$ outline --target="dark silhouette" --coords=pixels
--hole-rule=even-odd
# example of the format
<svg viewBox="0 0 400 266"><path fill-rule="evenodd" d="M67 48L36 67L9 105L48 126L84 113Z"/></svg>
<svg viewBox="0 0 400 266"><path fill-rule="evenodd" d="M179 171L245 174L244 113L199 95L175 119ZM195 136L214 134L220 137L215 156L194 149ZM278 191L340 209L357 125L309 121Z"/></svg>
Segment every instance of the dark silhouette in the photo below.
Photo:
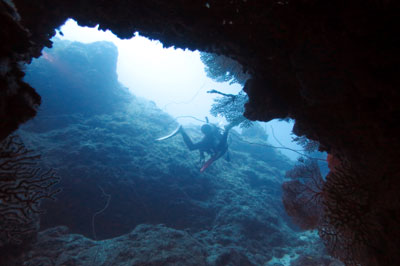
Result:
<svg viewBox="0 0 400 266"><path fill-rule="evenodd" d="M186 132L181 125L173 132L167 136L156 139L159 141L168 139L180 133L181 134L186 145L190 151L196 150L200 150L200 161L202 165L200 172L202 172L210 166L213 162L217 160L227 153L228 149L228 145L227 141L229 132L233 127L239 125L244 119L237 119L226 126L222 129L213 124L209 123L207 118L207 123L202 126L201 130L204 136L200 142L194 143ZM205 152L211 157L206 161L205 160ZM229 161L229 156L227 156L227 160Z"/></svg>
<svg viewBox="0 0 400 266"><path fill-rule="evenodd" d="M201 130L204 135L203 139L200 142L194 143L192 141L185 131L180 125L179 129L179 133L182 135L183 139L189 150L200 150L200 159L202 163L205 159L205 152L213 158L213 162L221 157L227 152L228 148L227 140L229 131L233 126L231 124L225 127L224 132L214 124L207 123L202 126Z"/></svg>

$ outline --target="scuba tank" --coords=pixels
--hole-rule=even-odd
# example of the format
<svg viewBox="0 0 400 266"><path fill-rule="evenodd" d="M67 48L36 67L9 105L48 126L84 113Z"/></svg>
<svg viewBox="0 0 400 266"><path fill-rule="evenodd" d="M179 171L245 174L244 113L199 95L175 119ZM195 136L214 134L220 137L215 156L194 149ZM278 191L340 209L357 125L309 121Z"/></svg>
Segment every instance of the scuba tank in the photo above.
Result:
<svg viewBox="0 0 400 266"><path fill-rule="evenodd" d="M212 149L214 153L218 152L221 147L219 147L223 137L223 129L216 124L210 123L208 119L208 117L205 117L207 123L202 126L201 129L203 133L204 134L211 137L212 139Z"/></svg>

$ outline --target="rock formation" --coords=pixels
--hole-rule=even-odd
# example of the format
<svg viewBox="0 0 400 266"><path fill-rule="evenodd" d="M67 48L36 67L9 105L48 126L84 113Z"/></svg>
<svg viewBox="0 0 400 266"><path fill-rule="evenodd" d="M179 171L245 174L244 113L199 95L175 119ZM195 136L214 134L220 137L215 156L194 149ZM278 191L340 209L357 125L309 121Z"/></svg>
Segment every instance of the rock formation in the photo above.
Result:
<svg viewBox="0 0 400 266"><path fill-rule="evenodd" d="M399 100L399 42L395 25L399 24L399 1L388 0L319 1L315 0L279 1L222 0L210 1L195 0L188 2L180 0L163 1L159 0L138 2L124 1L58 0L54 1L2 0L0 6L1 39L0 54L0 138L4 138L25 121L34 116L40 101L38 94L22 80L23 74L20 64L39 56L42 48L51 46L50 40L56 29L69 17L74 18L80 25L93 26L99 24L99 29L109 29L121 38L130 38L136 30L142 35L159 40L166 46L194 49L226 55L240 62L253 77L244 87L250 98L245 114L248 118L266 121L275 118L290 117L296 120L295 133L320 142L322 148L352 167L359 178L358 183L368 192L368 217L373 217L381 230L370 250L375 262L387 265L388 258L396 258L400 238L399 223L399 192L400 145L398 124L400 119Z"/></svg>
<svg viewBox="0 0 400 266"><path fill-rule="evenodd" d="M307 260L328 266L334 259L328 256L316 234L311 232L298 232L284 213L280 188L284 172L292 166L287 159L265 144L266 134L259 129L256 140L251 134L242 134L232 131L230 145L230 162L220 159L203 173L199 172L199 153L187 150L180 136L161 142L154 142L155 138L169 132L177 126L173 119L150 102L132 96L113 78L116 71L116 59L115 46L106 42L98 42L86 45L67 41L56 41L53 48L44 50L45 57L33 61L27 69L26 81L37 89L42 96L43 104L36 118L22 126L18 132L30 148L40 151L44 163L56 170L61 179L59 186L64 190L56 195L57 202L47 201L40 206L47 211L41 217L41 231L28 250L7 260L8 264L20 265L24 262L33 264L118 265L235 265L266 265L271 266L284 261L300 262ZM186 127L188 133L196 140L201 138L200 129ZM114 70L107 74L101 72L105 64ZM252 146L245 139L262 144ZM70 108L72 102L76 108ZM104 105L108 108L98 108Z"/></svg>

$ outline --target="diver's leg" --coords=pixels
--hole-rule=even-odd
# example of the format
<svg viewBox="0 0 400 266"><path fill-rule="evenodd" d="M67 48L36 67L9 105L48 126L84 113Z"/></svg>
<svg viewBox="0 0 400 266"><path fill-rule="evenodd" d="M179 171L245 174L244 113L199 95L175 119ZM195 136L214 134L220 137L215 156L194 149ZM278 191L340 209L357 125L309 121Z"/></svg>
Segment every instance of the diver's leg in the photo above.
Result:
<svg viewBox="0 0 400 266"><path fill-rule="evenodd" d="M222 146L214 156L215 161L216 160L222 157L228 150L228 145L224 145L226 146Z"/></svg>
<svg viewBox="0 0 400 266"><path fill-rule="evenodd" d="M217 147L217 150L219 150L223 151L224 148L227 147L227 142L229 130L225 130L222 136L221 137L220 141Z"/></svg>
<svg viewBox="0 0 400 266"><path fill-rule="evenodd" d="M229 162L230 162L230 153L228 149L226 152L225 160Z"/></svg>
<svg viewBox="0 0 400 266"><path fill-rule="evenodd" d="M197 148L196 145L195 145L187 134L181 126L180 131L180 132L182 136L185 143L189 150L191 150L191 151L196 149Z"/></svg>
<svg viewBox="0 0 400 266"><path fill-rule="evenodd" d="M220 139L220 141L217 146L215 150L214 159L216 160L223 156L227 151L228 149L228 144L227 142L229 130L225 130L223 134Z"/></svg>

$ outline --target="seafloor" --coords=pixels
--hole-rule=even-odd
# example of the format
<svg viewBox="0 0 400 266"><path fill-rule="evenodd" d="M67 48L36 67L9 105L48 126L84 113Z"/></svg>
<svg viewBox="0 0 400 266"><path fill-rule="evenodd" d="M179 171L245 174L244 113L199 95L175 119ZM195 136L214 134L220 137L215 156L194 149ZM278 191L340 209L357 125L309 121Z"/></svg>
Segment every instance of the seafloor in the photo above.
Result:
<svg viewBox="0 0 400 266"><path fill-rule="evenodd" d="M8 260L8 265L266 265L270 266L295 265L342 265L325 254L323 246L315 232L300 232L292 223L285 213L281 199L281 187L285 171L292 167L292 163L278 151L265 146L268 135L251 138L233 131L230 140L230 162L220 159L203 173L199 173L199 154L187 150L180 136L161 142L154 140L176 128L177 122L153 103L129 94L127 89L118 83L116 72L117 50L111 43L101 42L86 45L57 40L52 49L45 50L44 55L27 67L26 80L41 93L43 103L37 116L18 131L26 146L42 154L41 167L54 168L62 179L58 186L62 188L55 201L44 201L42 207L46 212L40 217L41 229L30 250ZM188 133L195 139L201 138L198 126L187 127ZM245 141L256 142L262 145L251 145Z"/></svg>

